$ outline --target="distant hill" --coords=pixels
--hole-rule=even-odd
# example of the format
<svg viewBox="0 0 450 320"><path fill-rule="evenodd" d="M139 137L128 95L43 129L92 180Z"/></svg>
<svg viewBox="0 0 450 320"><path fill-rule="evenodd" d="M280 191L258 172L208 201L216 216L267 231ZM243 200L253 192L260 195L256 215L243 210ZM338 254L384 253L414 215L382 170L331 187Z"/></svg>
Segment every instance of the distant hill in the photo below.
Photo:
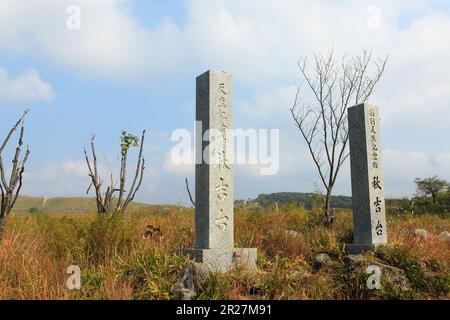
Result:
<svg viewBox="0 0 450 320"><path fill-rule="evenodd" d="M45 212L50 213L84 213L97 211L94 197L59 197L51 198L24 196L20 196L12 212L20 214ZM294 202L297 206L304 205L307 209L311 208L313 193L287 192L277 192L279 193L261 194L255 199L243 200L235 200L236 207L246 205L267 207L272 205L277 202L279 206L287 205ZM175 205L158 205L135 202L131 202L128 211L133 212L153 211L162 213L178 207ZM352 198L349 196L333 196L332 203L334 208L351 209L352 205ZM388 207L400 200L397 199L386 199L386 203Z"/></svg>
<svg viewBox="0 0 450 320"><path fill-rule="evenodd" d="M64 197L46 198L42 197L20 196L17 201L15 206L12 212L17 214L45 212L50 213L79 213L96 212L96 203L94 197ZM160 211L169 210L177 206L171 205L154 205L136 202L129 203L128 209L130 212L137 211L156 210Z"/></svg>
<svg viewBox="0 0 450 320"><path fill-rule="evenodd" d="M260 194L257 198L247 201L261 206L266 207L273 204L277 202L279 206L286 205L290 203L294 203L297 205L303 205L307 208L311 208L312 204L312 197L315 195L312 193L288 192L281 192L277 193L265 194ZM332 201L332 206L336 208L352 208L352 198L349 196L333 196ZM242 204L246 201L242 200L238 200L237 205Z"/></svg>

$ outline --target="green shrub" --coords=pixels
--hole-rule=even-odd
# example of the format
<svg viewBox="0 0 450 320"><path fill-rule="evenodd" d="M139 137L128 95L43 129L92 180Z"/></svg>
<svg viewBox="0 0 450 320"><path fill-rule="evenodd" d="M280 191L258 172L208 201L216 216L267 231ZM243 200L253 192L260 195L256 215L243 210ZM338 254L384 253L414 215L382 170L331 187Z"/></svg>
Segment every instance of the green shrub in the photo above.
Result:
<svg viewBox="0 0 450 320"><path fill-rule="evenodd" d="M418 257L417 257L410 251L397 246L392 247L387 247L381 251L381 257L389 264L399 268L405 271L413 289L417 294L421 295L427 293L433 294L438 296L447 295L450 291L450 274L447 265L437 261L429 261L425 263L421 263ZM431 271L426 269L428 264Z"/></svg>
<svg viewBox="0 0 450 320"><path fill-rule="evenodd" d="M97 267L94 266L86 270L83 270L81 274L82 275L81 282L81 289L80 294L82 294L83 298L96 298L98 294L101 290L104 282L106 278L103 268L101 266Z"/></svg>
<svg viewBox="0 0 450 320"><path fill-rule="evenodd" d="M126 219L123 214L114 214L116 215L108 216L98 215L85 234L85 251L89 262L96 264L101 263L110 258L122 255L125 255L132 251L133 245L139 237L139 233L137 229L137 223L131 218Z"/></svg>
<svg viewBox="0 0 450 320"><path fill-rule="evenodd" d="M171 288L177 279L185 264L186 258L171 252L161 252L152 247L148 249L141 249L136 252L128 262L119 257L115 258L115 265L117 269L117 275L123 281L130 282L134 290L134 299L168 299L172 297Z"/></svg>
<svg viewBox="0 0 450 320"><path fill-rule="evenodd" d="M77 259L81 256L83 251L82 244L82 235L86 227L86 223L80 219L71 217L63 216L61 218L47 214L36 215L36 221L39 229L45 240L45 244L49 251L56 257L67 257L71 259Z"/></svg>
<svg viewBox="0 0 450 320"><path fill-rule="evenodd" d="M35 207L32 207L28 209L28 212L32 214L40 212L40 209Z"/></svg>
<svg viewBox="0 0 450 320"><path fill-rule="evenodd" d="M381 248L378 254L387 264L404 270L411 284L412 288L418 291L423 291L426 287L426 282L424 278L424 274L420 264L420 260L409 251L399 246L386 246L388 247Z"/></svg>
<svg viewBox="0 0 450 320"><path fill-rule="evenodd" d="M228 295L227 295L231 288L230 282L228 280L225 276L220 274L210 273L208 278L202 285L199 289L199 293L197 299L200 300L220 300L229 299Z"/></svg>

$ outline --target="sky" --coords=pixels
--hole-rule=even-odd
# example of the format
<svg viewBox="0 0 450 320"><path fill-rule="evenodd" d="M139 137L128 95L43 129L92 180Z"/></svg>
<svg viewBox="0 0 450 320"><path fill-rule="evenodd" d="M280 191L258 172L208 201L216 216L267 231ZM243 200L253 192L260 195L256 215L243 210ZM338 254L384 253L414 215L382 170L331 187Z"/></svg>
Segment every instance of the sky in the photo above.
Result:
<svg viewBox="0 0 450 320"><path fill-rule="evenodd" d="M94 133L101 168L118 168L119 136L122 129L138 135L143 129L147 130L145 149L147 168L142 186L136 197L140 202L189 204L184 182L186 176L194 186L194 166L172 164L170 155L175 143L170 138L175 129L185 128L193 132L195 116L195 77L207 70L224 70L233 76L233 123L235 128L279 129L280 151L280 169L276 175L263 176L250 165L235 165L235 199L253 198L262 193L286 191L312 192L320 182L306 146L294 124L289 111L301 78L297 65L298 58L333 49L336 55L359 54L363 48L372 50L375 57L390 56L387 68L370 102L379 106L381 121L381 144L387 197L411 196L415 191L414 178L437 175L450 181L450 60L450 1L408 0L388 1L324 0L314 1L292 0L231 0L225 1L189 0L183 1L91 0L0 0L0 136L4 136L14 122L26 108L30 109L26 124L25 141L30 147L31 153L24 178L23 194L38 196L83 196L89 184L82 148ZM351 195L349 162L340 173L334 194ZM80 11L79 28L73 28L73 5Z"/></svg>

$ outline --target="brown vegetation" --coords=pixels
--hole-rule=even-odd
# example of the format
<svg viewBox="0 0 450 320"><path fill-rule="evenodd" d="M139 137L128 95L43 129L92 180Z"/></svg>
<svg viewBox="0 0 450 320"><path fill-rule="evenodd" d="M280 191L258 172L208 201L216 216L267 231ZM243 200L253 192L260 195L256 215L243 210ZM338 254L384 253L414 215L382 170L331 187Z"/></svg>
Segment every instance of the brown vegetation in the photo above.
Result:
<svg viewBox="0 0 450 320"><path fill-rule="evenodd" d="M179 249L193 246L194 234L194 210L172 207L170 212L156 208L126 215L102 216L95 214L44 214L12 216L7 225L3 244L0 250L0 299L173 299L171 288L187 261L179 253ZM367 259L397 267L405 271L411 287L407 292L387 289L371 291L365 287L366 274L346 269L343 262L344 254L343 245L351 241L352 235L351 215L349 211L337 211L337 220L333 228L319 227L315 221L315 212L292 206L280 208L279 213L256 209L239 210L236 214L236 247L257 247L259 272L248 272L244 270L235 270L226 274L211 276L199 292L198 299L337 299L434 298L446 299L450 297L450 243L439 239L437 235L442 231L450 229L450 220L433 215L388 217L390 243L380 254L366 253ZM66 290L67 267L74 264L80 266L82 274L82 290ZM320 253L327 253L333 261L330 265L320 269L314 268L314 256ZM426 228L430 235L427 240L415 238L410 232L416 228ZM149 234L149 228L159 231Z"/></svg>

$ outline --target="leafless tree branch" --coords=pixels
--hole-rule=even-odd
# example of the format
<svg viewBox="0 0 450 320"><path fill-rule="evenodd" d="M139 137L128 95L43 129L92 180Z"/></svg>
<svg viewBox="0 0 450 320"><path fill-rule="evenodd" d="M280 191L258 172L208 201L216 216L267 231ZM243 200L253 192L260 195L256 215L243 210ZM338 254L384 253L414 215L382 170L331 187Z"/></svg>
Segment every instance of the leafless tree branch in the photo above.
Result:
<svg viewBox="0 0 450 320"><path fill-rule="evenodd" d="M333 50L325 55L314 54L311 73L306 58L299 58L298 63L299 71L307 86L311 95L306 95L299 86L295 95L294 103L290 109L294 121L307 145L321 181L326 191L326 199L325 216L327 224L332 224L333 220L331 206L332 191L341 167L349 155L347 149L348 142L347 109L351 103L359 104L368 101L384 72L389 57L374 61L371 51L363 50L362 55L352 56L344 56L340 60L336 59ZM308 102L306 97L312 97Z"/></svg>
<svg viewBox="0 0 450 320"><path fill-rule="evenodd" d="M28 146L22 159L20 159L21 150L23 145L25 118L28 113L28 108L10 130L3 141L0 147L0 187L1 195L0 218L0 241L2 240L4 227L7 218L14 206L16 202L23 184L23 176L25 169L25 165L29 157L30 151ZM12 160L12 166L9 179L7 179L3 162L2 152L3 152L13 134L17 129L20 125L19 139L14 156Z"/></svg>

